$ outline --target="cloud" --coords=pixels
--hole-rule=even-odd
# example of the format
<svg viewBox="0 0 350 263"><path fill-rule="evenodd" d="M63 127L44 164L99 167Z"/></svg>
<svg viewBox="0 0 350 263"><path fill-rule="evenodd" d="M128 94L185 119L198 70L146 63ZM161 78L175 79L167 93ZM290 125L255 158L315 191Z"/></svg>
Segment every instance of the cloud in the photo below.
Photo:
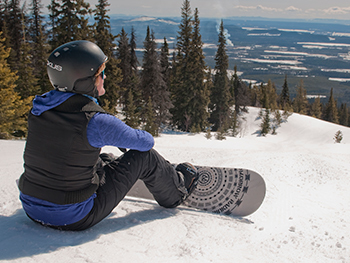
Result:
<svg viewBox="0 0 350 263"><path fill-rule="evenodd" d="M225 7L220 14L226 14L244 16L244 15L255 16L277 17L294 18L330 18L345 19L349 19L350 9L350 5L342 7L334 5L333 7L322 8L320 7L309 8L305 8L300 5L287 5L283 7L273 7L269 5L265 4L253 5L240 5L238 4Z"/></svg>
<svg viewBox="0 0 350 263"><path fill-rule="evenodd" d="M301 12L302 10L302 9L292 6L290 6L285 9L285 10L289 12Z"/></svg>
<svg viewBox="0 0 350 263"><path fill-rule="evenodd" d="M280 12L284 10L281 9L268 7L260 5L254 6L245 6L239 5L234 8L239 9L245 11L250 11L257 10L273 12Z"/></svg>
<svg viewBox="0 0 350 263"><path fill-rule="evenodd" d="M327 14L346 14L350 13L350 6L348 7L342 7L334 6L336 7L331 7L327 9L324 9L323 12Z"/></svg>

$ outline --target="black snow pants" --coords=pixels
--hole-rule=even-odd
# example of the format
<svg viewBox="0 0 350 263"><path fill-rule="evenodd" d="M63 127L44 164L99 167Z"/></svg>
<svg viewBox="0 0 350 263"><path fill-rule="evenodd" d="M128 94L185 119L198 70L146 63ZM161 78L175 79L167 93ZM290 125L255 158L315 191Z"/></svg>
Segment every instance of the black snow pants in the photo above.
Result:
<svg viewBox="0 0 350 263"><path fill-rule="evenodd" d="M139 178L142 180L153 195L156 201L162 206L168 208L174 208L182 202L183 193L179 189L182 184L177 173L171 164L167 161L156 151L153 149L147 152L142 152L131 150L107 164L103 167L105 174L105 181L96 191L97 196L94 200L94 206L87 216L78 222L69 225L52 227L62 230L83 230L91 227L96 224L109 215L125 196Z"/></svg>

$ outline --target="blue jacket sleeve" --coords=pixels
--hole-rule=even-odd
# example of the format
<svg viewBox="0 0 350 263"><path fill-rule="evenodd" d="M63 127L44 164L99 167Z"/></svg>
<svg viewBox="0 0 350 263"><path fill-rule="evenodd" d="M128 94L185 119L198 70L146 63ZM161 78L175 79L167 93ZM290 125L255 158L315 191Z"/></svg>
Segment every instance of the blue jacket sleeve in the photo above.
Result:
<svg viewBox="0 0 350 263"><path fill-rule="evenodd" d="M151 149L154 145L154 139L152 135L145 131L134 129L130 127L123 122L119 119L114 116L108 114L102 113L96 113L91 119L88 125L87 130L87 138L91 146L98 148L109 145L109 146L113 146L141 151L147 151Z"/></svg>

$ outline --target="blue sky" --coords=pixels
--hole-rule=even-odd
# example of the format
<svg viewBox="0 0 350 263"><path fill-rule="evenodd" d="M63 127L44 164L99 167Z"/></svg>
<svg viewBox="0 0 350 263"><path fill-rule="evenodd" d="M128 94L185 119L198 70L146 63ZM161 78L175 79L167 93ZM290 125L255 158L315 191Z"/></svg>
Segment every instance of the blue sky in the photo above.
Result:
<svg viewBox="0 0 350 263"><path fill-rule="evenodd" d="M273 18L297 18L310 19L317 18L340 19L345 19L350 20L350 0L296 0L292 1L274 0L246 0L242 1L234 0L190 0L192 10L197 7L200 13L200 17L215 17L222 18L230 16L257 16ZM151 16L175 16L179 17L181 14L181 7L184 0L110 0L110 14L140 15ZM98 0L86 0L94 8ZM42 5L47 6L51 1L49 0L42 0Z"/></svg>

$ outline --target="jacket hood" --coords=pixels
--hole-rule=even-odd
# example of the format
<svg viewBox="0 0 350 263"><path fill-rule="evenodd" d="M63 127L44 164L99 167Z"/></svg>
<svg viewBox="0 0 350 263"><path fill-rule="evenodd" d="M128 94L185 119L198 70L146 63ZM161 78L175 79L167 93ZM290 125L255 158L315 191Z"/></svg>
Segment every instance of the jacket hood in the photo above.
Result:
<svg viewBox="0 0 350 263"><path fill-rule="evenodd" d="M61 104L69 98L74 95L75 95L75 93L67 92L63 92L56 90L52 90L48 92L41 95L36 95L33 101L33 107L31 111L32 114L36 116L40 115L44 112L51 109L56 107Z"/></svg>

